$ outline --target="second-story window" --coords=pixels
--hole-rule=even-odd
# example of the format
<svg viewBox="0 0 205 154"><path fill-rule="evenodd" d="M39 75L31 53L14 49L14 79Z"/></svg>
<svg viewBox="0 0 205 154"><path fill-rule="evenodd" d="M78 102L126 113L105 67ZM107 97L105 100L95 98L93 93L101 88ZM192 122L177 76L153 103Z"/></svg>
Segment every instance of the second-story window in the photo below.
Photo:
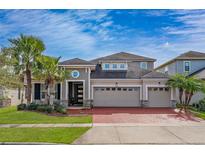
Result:
<svg viewBox="0 0 205 154"><path fill-rule="evenodd" d="M184 72L190 72L191 62L189 61L184 61Z"/></svg>
<svg viewBox="0 0 205 154"><path fill-rule="evenodd" d="M125 69L125 64L120 64L120 69Z"/></svg>
<svg viewBox="0 0 205 154"><path fill-rule="evenodd" d="M104 68L107 69L111 68L110 67L110 65L106 63L105 65L104 63Z"/></svg>
<svg viewBox="0 0 205 154"><path fill-rule="evenodd" d="M140 62L140 68L143 69L147 69L147 62Z"/></svg>
<svg viewBox="0 0 205 154"><path fill-rule="evenodd" d="M112 68L115 69L117 69L117 64L112 64Z"/></svg>
<svg viewBox="0 0 205 154"><path fill-rule="evenodd" d="M168 66L166 66L164 70L164 73L168 73Z"/></svg>

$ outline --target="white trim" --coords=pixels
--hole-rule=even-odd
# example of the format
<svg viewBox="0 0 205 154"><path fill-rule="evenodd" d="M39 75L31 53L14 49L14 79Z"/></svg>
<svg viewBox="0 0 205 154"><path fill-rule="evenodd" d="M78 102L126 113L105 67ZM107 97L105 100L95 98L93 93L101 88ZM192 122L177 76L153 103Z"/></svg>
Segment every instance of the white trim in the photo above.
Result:
<svg viewBox="0 0 205 154"><path fill-rule="evenodd" d="M145 100L148 100L148 88L151 87L169 87L166 85L145 85L145 92L146 96ZM172 95L173 91L171 89L171 101L173 97L173 93Z"/></svg>
<svg viewBox="0 0 205 154"><path fill-rule="evenodd" d="M99 78L97 79L90 79L93 80L100 80L107 81L112 80L110 81L114 80L127 81L133 81L140 80L138 81L143 80L151 81L164 80L165 81L169 79L167 78L168 79L160 78L154 78L148 79L144 78L136 79L126 79L128 78L123 79L113 78L108 79L106 78L107 79Z"/></svg>
<svg viewBox="0 0 205 154"><path fill-rule="evenodd" d="M90 75L91 71L89 67L88 70L88 99L90 99L90 84L91 86L90 81Z"/></svg>
<svg viewBox="0 0 205 154"><path fill-rule="evenodd" d="M65 96L66 94L66 100L68 100L68 82L80 82L78 81L83 82L83 100L85 100L85 80L65 80L66 82L66 91Z"/></svg>
<svg viewBox="0 0 205 154"><path fill-rule="evenodd" d="M128 68L128 67L127 63L123 62L124 63L114 62L106 62L108 63L103 62L102 65L102 70L127 70ZM122 64L124 65L124 68L120 68L121 63ZM106 68L105 65L108 64L109 66L109 68ZM115 68L113 67L114 63L117 67Z"/></svg>
<svg viewBox="0 0 205 154"><path fill-rule="evenodd" d="M99 78L97 79L90 79L93 80L123 80L121 81L125 80L123 81L136 80L143 80L141 79L121 79L115 78L107 79Z"/></svg>
<svg viewBox="0 0 205 154"><path fill-rule="evenodd" d="M190 73L191 71L191 61L183 61L183 73ZM185 63L189 62L187 63L189 63L189 71L187 71L189 72L185 71Z"/></svg>
<svg viewBox="0 0 205 154"><path fill-rule="evenodd" d="M95 67L97 65L59 65L57 66L68 67Z"/></svg>
<svg viewBox="0 0 205 154"><path fill-rule="evenodd" d="M42 81L32 81L32 84L37 83L43 83L44 84L46 82Z"/></svg>
<svg viewBox="0 0 205 154"><path fill-rule="evenodd" d="M168 80L168 78L142 78L142 80L153 81L161 80L164 81Z"/></svg>
<svg viewBox="0 0 205 154"><path fill-rule="evenodd" d="M148 63L145 61L141 62L140 63L140 68L143 69L148 69ZM146 66L146 68L143 68L143 64L147 65Z"/></svg>
<svg viewBox="0 0 205 154"><path fill-rule="evenodd" d="M94 88L97 87L116 87L116 85L111 84L109 85L92 85L92 93L90 94L92 94L91 98L94 99ZM139 87L140 89L140 100L142 100L142 85L117 85L117 87Z"/></svg>

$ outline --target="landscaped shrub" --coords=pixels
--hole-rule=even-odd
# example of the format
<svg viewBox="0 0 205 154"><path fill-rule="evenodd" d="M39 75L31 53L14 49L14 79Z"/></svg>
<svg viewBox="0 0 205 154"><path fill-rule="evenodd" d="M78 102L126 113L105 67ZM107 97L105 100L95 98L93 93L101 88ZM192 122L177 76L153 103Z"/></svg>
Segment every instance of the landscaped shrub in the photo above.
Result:
<svg viewBox="0 0 205 154"><path fill-rule="evenodd" d="M205 99L201 99L203 100L200 100L198 104L199 106L198 110L201 111L205 111Z"/></svg>
<svg viewBox="0 0 205 154"><path fill-rule="evenodd" d="M199 108L199 104L196 104L196 108L198 109Z"/></svg>
<svg viewBox="0 0 205 154"><path fill-rule="evenodd" d="M50 105L44 104L39 105L37 107L37 111L50 113L53 112L53 107Z"/></svg>
<svg viewBox="0 0 205 154"><path fill-rule="evenodd" d="M27 109L26 108L26 104L19 104L18 106L17 104L17 109L18 111L23 110Z"/></svg>
<svg viewBox="0 0 205 154"><path fill-rule="evenodd" d="M176 104L176 108L181 108L183 106L181 104L177 102Z"/></svg>
<svg viewBox="0 0 205 154"><path fill-rule="evenodd" d="M54 110L60 113L65 114L67 113L67 111L66 107L62 106L64 105L57 104L59 105L55 105L54 109L56 109Z"/></svg>
<svg viewBox="0 0 205 154"><path fill-rule="evenodd" d="M45 105L45 111L48 113L52 113L53 111L53 107L51 105L47 105L46 107Z"/></svg>
<svg viewBox="0 0 205 154"><path fill-rule="evenodd" d="M28 104L27 106L27 110L36 110L39 104L33 102L33 103Z"/></svg>

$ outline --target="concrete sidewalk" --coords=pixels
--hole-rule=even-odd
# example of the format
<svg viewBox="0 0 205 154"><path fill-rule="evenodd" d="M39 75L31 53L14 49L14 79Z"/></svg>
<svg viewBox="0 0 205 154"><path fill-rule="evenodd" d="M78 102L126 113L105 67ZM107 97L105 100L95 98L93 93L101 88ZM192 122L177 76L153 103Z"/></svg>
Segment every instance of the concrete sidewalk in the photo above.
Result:
<svg viewBox="0 0 205 154"><path fill-rule="evenodd" d="M93 124L91 123L86 123L82 124L0 124L0 128L39 128L46 127L44 128L49 127L92 127Z"/></svg>
<svg viewBox="0 0 205 154"><path fill-rule="evenodd" d="M205 127L203 126L103 126L94 126L72 144L205 144Z"/></svg>

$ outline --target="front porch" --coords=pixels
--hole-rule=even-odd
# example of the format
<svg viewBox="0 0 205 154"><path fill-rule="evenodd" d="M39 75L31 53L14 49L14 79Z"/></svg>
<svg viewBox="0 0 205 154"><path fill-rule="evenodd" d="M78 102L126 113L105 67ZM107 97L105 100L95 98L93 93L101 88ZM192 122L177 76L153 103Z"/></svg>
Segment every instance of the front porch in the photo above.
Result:
<svg viewBox="0 0 205 154"><path fill-rule="evenodd" d="M85 80L66 80L66 81L58 83L55 84L55 88L53 92L54 98L54 103L57 102L61 104L69 109L81 109L90 108L90 100L86 99L86 91ZM44 103L46 96L47 93L46 88L44 83L42 82L35 81L34 83L33 81L32 92L32 102L43 103Z"/></svg>

